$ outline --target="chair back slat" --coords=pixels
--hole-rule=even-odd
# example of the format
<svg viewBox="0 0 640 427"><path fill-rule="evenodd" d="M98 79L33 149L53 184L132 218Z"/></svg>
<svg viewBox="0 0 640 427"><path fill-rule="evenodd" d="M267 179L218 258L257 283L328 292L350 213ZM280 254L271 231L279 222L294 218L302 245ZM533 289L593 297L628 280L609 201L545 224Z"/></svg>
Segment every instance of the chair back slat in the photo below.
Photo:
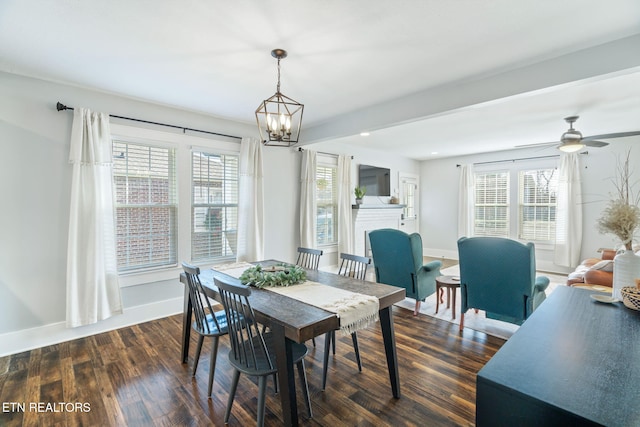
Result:
<svg viewBox="0 0 640 427"><path fill-rule="evenodd" d="M256 320L255 315L248 298L251 293L250 288L241 284L216 278L213 280L218 288L225 311L229 330L230 345L235 359L241 362L248 369L258 369L262 363L267 363L269 369L275 369L269 355L266 342Z"/></svg>
<svg viewBox="0 0 640 427"><path fill-rule="evenodd" d="M320 258L323 254L323 250L307 248L302 247L298 247L298 255L296 265L306 269L313 270L318 270Z"/></svg>
<svg viewBox="0 0 640 427"><path fill-rule="evenodd" d="M340 254L341 261L339 269L338 274L343 276L357 278L355 279L366 280L366 275L367 269L371 262L371 260L369 257L365 257L344 253Z"/></svg>
<svg viewBox="0 0 640 427"><path fill-rule="evenodd" d="M182 264L187 280L187 284L189 288L189 295L196 323L202 332L208 334L212 333L207 317L207 310L211 315L210 317L216 326L218 332L222 330L215 316L210 302L204 291L202 284L199 277L200 273L200 268L183 262Z"/></svg>

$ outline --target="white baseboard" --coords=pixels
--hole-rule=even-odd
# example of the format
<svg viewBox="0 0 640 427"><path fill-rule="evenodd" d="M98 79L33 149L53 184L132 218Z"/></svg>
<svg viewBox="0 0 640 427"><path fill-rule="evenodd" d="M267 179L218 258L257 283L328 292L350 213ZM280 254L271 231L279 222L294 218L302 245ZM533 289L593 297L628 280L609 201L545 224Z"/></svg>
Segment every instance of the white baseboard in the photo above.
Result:
<svg viewBox="0 0 640 427"><path fill-rule="evenodd" d="M543 271L562 275L566 275L574 270L571 268L559 266L553 263L552 261L537 259L536 262L536 269L539 271ZM440 249L430 248L423 248L423 252L424 256L436 258L443 258L447 259L458 260L458 255L457 251L453 251Z"/></svg>
<svg viewBox="0 0 640 427"><path fill-rule="evenodd" d="M458 254L457 250L447 250L432 248L423 248L423 255L428 257L437 258L443 258L447 259L458 260Z"/></svg>
<svg viewBox="0 0 640 427"><path fill-rule="evenodd" d="M561 275L566 275L570 273L575 269L559 266L550 261L536 260L536 267L537 271L553 273Z"/></svg>
<svg viewBox="0 0 640 427"><path fill-rule="evenodd" d="M96 334L173 315L183 311L183 297L171 299L124 309L124 313L99 322L95 324L73 328L67 328L65 321L34 328L7 333L0 335L0 357L18 353L34 349Z"/></svg>

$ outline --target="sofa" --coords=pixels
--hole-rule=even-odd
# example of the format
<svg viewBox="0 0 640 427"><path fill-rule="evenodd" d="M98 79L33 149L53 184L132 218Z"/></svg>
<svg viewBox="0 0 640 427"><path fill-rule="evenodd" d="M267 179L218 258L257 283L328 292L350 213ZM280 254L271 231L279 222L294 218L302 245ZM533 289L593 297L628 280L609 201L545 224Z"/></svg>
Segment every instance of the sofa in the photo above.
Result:
<svg viewBox="0 0 640 427"><path fill-rule="evenodd" d="M597 285L601 286L612 287L613 281L613 260L617 251L610 249L601 249L601 258L586 258L573 272L568 275L567 286L574 286Z"/></svg>

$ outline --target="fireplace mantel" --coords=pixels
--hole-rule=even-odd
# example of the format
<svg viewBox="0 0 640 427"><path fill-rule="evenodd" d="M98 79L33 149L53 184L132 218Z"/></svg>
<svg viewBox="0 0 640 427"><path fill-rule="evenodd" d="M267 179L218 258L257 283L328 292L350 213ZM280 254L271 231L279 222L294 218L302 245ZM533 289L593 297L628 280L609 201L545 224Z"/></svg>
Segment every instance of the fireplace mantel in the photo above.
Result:
<svg viewBox="0 0 640 427"><path fill-rule="evenodd" d="M352 209L356 210L356 209L360 210L361 209L401 209L405 207L407 205L397 204L354 204L356 205L352 205Z"/></svg>

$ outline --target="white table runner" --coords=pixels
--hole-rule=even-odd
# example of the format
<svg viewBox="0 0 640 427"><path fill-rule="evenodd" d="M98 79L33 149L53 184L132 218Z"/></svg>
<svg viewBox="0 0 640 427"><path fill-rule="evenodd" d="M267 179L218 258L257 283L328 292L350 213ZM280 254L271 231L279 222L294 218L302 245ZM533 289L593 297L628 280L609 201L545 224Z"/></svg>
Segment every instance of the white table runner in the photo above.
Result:
<svg viewBox="0 0 640 427"><path fill-rule="evenodd" d="M336 314L340 321L340 329L343 335L348 335L360 329L365 328L378 320L379 302L377 297L357 293L310 281L306 281L299 284L287 286L267 287L263 288L331 312ZM246 269L255 266L251 264L242 262L217 266L213 269L219 271L238 279Z"/></svg>

